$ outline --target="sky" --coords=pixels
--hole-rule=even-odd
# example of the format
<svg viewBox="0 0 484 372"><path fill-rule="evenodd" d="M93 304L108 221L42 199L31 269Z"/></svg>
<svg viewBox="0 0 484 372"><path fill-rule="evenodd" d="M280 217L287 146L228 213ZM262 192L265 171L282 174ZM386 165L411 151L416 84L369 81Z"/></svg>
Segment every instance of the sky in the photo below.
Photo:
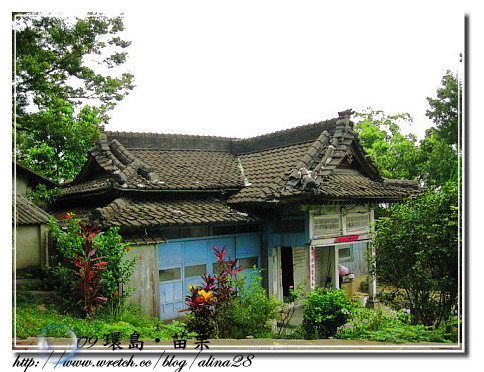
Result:
<svg viewBox="0 0 484 372"><path fill-rule="evenodd" d="M124 10L125 38L132 41L126 66L135 76L136 87L112 112L107 130L212 135L235 137L250 137L337 117L338 112L351 108L359 113L369 107L389 114L410 113L414 119L412 126L401 128L406 133L412 132L422 139L427 128L434 124L424 114L429 107L426 97L435 97L443 75L449 70L462 75L464 71L463 63L459 63L459 53L464 53L464 25L465 9L455 2L436 8L434 2L423 2L418 6L392 2L339 2L335 5L312 1L292 2L285 1L239 2L214 1L210 2L163 2L150 12L141 7Z"/></svg>

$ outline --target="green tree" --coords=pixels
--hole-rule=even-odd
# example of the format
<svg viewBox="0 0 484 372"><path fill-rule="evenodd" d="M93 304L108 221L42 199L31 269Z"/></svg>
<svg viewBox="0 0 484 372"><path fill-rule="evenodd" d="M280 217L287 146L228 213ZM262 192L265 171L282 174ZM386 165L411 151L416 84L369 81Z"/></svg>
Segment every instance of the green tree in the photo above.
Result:
<svg viewBox="0 0 484 372"><path fill-rule="evenodd" d="M432 119L440 133L441 138L450 145L454 145L460 147L460 141L459 136L461 128L462 118L462 87L460 82L456 76L454 76L452 72L448 70L441 80L442 86L437 89L437 98L426 97L430 107L425 114Z"/></svg>
<svg viewBox="0 0 484 372"><path fill-rule="evenodd" d="M13 36L14 40L13 63L13 120L16 139L15 158L56 181L72 178L77 174L86 159L87 150L94 144L98 136L98 125L109 121L108 112L134 88L132 74L123 71L120 75L117 70L126 60L127 54L124 50L131 44L118 36L125 28L121 17L110 18L97 14L88 14L85 18L65 17L27 13L15 13L13 17ZM114 72L117 76L111 76Z"/></svg>
<svg viewBox="0 0 484 372"><path fill-rule="evenodd" d="M441 132L435 128L431 128L427 130L425 138L421 141L420 146L423 161L419 166L419 171L424 184L431 187L438 187L443 185L449 180L457 182L459 174L458 172L459 164L459 157L456 149L441 137Z"/></svg>
<svg viewBox="0 0 484 372"><path fill-rule="evenodd" d="M419 168L426 185L439 187L449 180L457 181L459 176L461 139L459 135L461 133L462 107L462 87L456 76L449 71L442 77L442 86L437 89L437 98L427 98L430 107L425 114L432 119L436 126L428 130L425 137L420 146L425 160Z"/></svg>
<svg viewBox="0 0 484 372"><path fill-rule="evenodd" d="M390 217L381 217L376 223L374 245L377 253L372 259L375 266L375 274L380 283L389 285L398 290L403 290L406 301L416 322L424 325L437 327L449 320L457 304L459 292L459 232L458 191L457 184L449 182L440 189L427 189L417 196L399 204L395 204L390 207Z"/></svg>
<svg viewBox="0 0 484 372"><path fill-rule="evenodd" d="M359 141L375 163L379 169L383 177L401 179L417 179L419 175L417 164L421 163L421 155L416 136L412 134L406 135L402 134L400 129L401 125L410 124L413 118L407 113L394 115L388 115L380 110L374 110L367 108L364 112L354 114L358 118L362 119L355 124L355 129L358 134Z"/></svg>

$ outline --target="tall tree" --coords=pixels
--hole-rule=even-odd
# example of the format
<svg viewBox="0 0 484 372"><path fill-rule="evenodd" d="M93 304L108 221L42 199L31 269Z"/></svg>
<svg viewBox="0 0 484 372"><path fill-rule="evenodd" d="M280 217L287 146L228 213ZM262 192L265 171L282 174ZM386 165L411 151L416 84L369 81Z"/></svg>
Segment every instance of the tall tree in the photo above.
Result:
<svg viewBox="0 0 484 372"><path fill-rule="evenodd" d="M459 166L459 158L457 150L443 139L439 130L433 127L427 130L425 138L421 141L420 146L423 161L419 166L419 170L421 178L426 186L433 187L438 187L443 185L449 181L457 182L459 174L458 170Z"/></svg>
<svg viewBox="0 0 484 372"><path fill-rule="evenodd" d="M441 186L449 180L457 181L459 176L461 139L462 105L462 89L461 84L457 77L452 72L448 71L441 80L442 86L437 89L437 99L427 97L430 107L425 114L434 121L435 127L428 130L425 137L420 146L424 155L426 162L422 164L421 171L426 184L430 186Z"/></svg>
<svg viewBox="0 0 484 372"><path fill-rule="evenodd" d="M460 81L449 69L441 81L442 86L437 89L437 98L433 98L427 97L430 107L425 114L435 123L440 133L441 138L446 142L451 145L459 146L459 136L461 128L462 116L462 87Z"/></svg>
<svg viewBox="0 0 484 372"><path fill-rule="evenodd" d="M122 17L111 18L98 14L89 14L83 18L75 17L63 17L30 13L15 13L13 17L13 36L14 40L13 63L13 99L14 129L16 137L15 158L56 181L68 179L74 177L86 159L87 149L93 145L98 135L98 125L109 121L108 112L134 88L132 74L124 72L117 76L111 76L126 60L127 54L124 50L131 44L118 36L124 29Z"/></svg>
<svg viewBox="0 0 484 372"><path fill-rule="evenodd" d="M448 322L456 308L459 297L459 284L461 279L460 260L460 234L461 230L459 194L459 134L461 98L460 85L451 73L447 72L442 81L443 86L437 90L437 99L427 98L431 107L426 114L432 118L436 126L428 129L419 147L419 160L416 167L419 173L419 178L427 188L418 195L401 203L390 206L386 215L378 220L375 225L375 240L376 254L373 258L375 273L380 282L388 284L398 292L403 289L406 302L416 322L435 327Z"/></svg>
<svg viewBox="0 0 484 372"><path fill-rule="evenodd" d="M400 179L417 179L419 175L418 169L418 165L421 161L420 151L417 144L417 138L414 134L405 135L401 133L400 126L412 123L412 117L408 113L393 115L387 115L383 111L367 108L365 112L356 113L355 116L362 119L356 123L355 127L360 142L373 160L384 177Z"/></svg>

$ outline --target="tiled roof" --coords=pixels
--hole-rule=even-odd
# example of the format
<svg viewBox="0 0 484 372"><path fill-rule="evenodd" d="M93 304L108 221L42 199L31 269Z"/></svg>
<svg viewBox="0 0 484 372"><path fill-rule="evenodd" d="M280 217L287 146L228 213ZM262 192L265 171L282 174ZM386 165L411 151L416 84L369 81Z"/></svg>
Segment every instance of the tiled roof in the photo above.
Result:
<svg viewBox="0 0 484 372"><path fill-rule="evenodd" d="M349 174L331 174L321 183L320 192L326 198L331 199L348 200L355 199L369 199L386 201L402 199L408 196L410 191L416 191L416 184L414 184L413 190L403 188L391 183L374 181L359 172L353 172Z"/></svg>
<svg viewBox="0 0 484 372"><path fill-rule="evenodd" d="M239 159L248 185L228 199L230 203L238 203L269 202L280 197L280 193L284 185L285 180L296 166L299 161L307 151L310 145L308 142L299 144L246 154L240 155Z"/></svg>
<svg viewBox="0 0 484 372"><path fill-rule="evenodd" d="M232 208L224 201L213 197L203 198L192 198L189 197L172 200L162 200L154 198L117 198L106 206L95 209L91 214L91 218L100 221L103 225L141 228L144 227L178 225L188 225L214 223L253 222L259 221L256 217L236 210Z"/></svg>
<svg viewBox="0 0 484 372"><path fill-rule="evenodd" d="M14 162L15 170L16 174L23 174L27 175L30 180L35 184L43 184L50 188L58 187L59 185L58 183L54 182L46 177L35 171L25 166L18 162Z"/></svg>
<svg viewBox="0 0 484 372"><path fill-rule="evenodd" d="M158 179L155 183L147 182L142 176L136 175L129 184L133 187L140 187L136 185L145 184L144 188L151 189L180 189L184 190L199 189L220 189L233 188L240 189L243 185L243 181L236 158L231 153L218 151L190 150L153 150L133 149L129 151L137 158L142 159L152 168Z"/></svg>
<svg viewBox="0 0 484 372"><path fill-rule="evenodd" d="M319 128L319 135L313 141L240 156L244 174L251 184L229 198L229 203L240 204L281 203L290 201L296 198L303 199L316 197L320 201L327 201L357 199L368 199L372 200L390 198L391 200L407 196L410 189L401 189L397 186L391 187L384 182L373 162L368 158L356 139L356 135L349 120L350 111L340 113L340 118L325 126ZM342 165L351 175L336 174Z"/></svg>
<svg viewBox="0 0 484 372"><path fill-rule="evenodd" d="M77 184L70 184L66 187L62 189L63 194L66 196L83 193L96 192L101 192L110 189L112 184L110 178L109 174L104 174L93 179Z"/></svg>
<svg viewBox="0 0 484 372"><path fill-rule="evenodd" d="M49 222L49 214L48 214L40 208L22 196L16 195L16 217L13 223L17 223L18 225L22 225L43 224Z"/></svg>
<svg viewBox="0 0 484 372"><path fill-rule="evenodd" d="M154 244L165 243L166 239L160 234L146 233L131 233L123 232L123 239L125 243L129 243L131 245L141 245Z"/></svg>
<svg viewBox="0 0 484 372"><path fill-rule="evenodd" d="M82 195L93 195L118 190L112 198L139 193L146 196L131 200L128 209L135 215L141 210L154 207L166 220L163 224L170 223L171 216L161 211L162 205L156 202L146 202L147 195L154 195L160 192L171 193L203 191L210 199L213 192L228 194L227 203L231 205L270 205L311 198L319 202L342 200L393 201L416 192L418 186L412 181L401 182L383 179L379 172L358 141L350 120L351 110L339 112L338 118L298 127L247 139L240 139L221 137L121 132L103 132L95 148L91 149L89 162L77 178L64 189L64 198L76 198ZM143 226L150 223L142 218L132 218ZM190 204L202 208L199 200L191 199ZM110 219L119 226L123 217ZM122 223L131 223L127 213ZM178 219L178 223L185 223L186 216ZM220 214L215 213L219 221L224 220ZM131 201L145 198L143 203ZM198 223L194 219L186 223ZM211 208L212 203L203 207ZM189 208L188 202L182 205Z"/></svg>

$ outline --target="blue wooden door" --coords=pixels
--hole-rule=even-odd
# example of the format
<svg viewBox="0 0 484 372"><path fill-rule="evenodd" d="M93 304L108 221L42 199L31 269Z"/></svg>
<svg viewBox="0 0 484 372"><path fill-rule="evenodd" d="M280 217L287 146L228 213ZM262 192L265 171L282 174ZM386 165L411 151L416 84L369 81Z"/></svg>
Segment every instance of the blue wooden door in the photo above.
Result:
<svg viewBox="0 0 484 372"><path fill-rule="evenodd" d="M245 235L240 235L236 237L236 254L239 261L240 266L242 266L244 270L243 271L246 275L246 281L250 282L254 273L254 267L257 269L261 267L260 256L261 256L260 247L260 234L247 234Z"/></svg>
<svg viewBox="0 0 484 372"><path fill-rule="evenodd" d="M165 243L158 246L159 277L160 305L160 312L162 319L168 319L180 316L179 310L183 309L184 305L183 286L183 275L182 271L183 253L183 248L182 243Z"/></svg>

